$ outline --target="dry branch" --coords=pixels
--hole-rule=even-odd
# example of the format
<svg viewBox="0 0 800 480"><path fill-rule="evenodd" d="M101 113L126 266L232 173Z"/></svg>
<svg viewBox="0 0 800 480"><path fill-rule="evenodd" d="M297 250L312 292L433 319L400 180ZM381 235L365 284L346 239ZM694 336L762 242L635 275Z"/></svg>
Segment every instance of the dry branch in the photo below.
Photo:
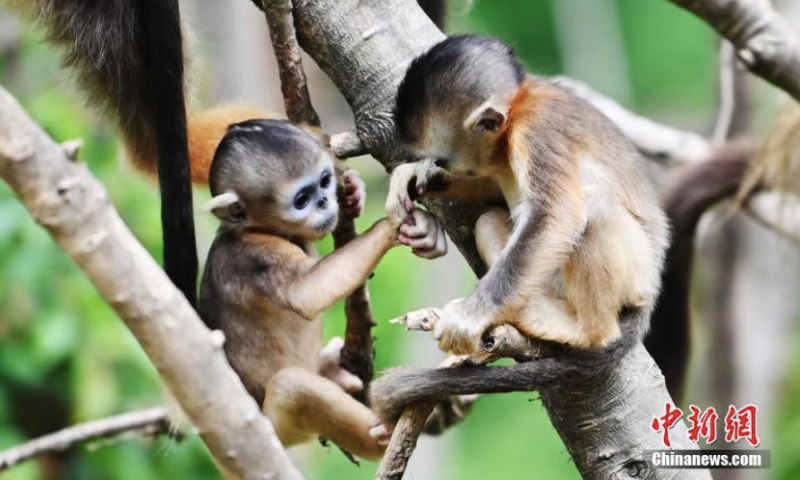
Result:
<svg viewBox="0 0 800 480"><path fill-rule="evenodd" d="M102 185L94 179L85 167L70 160L63 149L29 118L10 94L0 87L0 173L34 217L88 276L104 299L112 306L137 339L169 389L196 427L220 467L231 477L296 479L301 477L281 445L269 420L265 417L226 361L221 342L216 341L185 298L128 229L111 204Z"/></svg>
<svg viewBox="0 0 800 480"><path fill-rule="evenodd" d="M343 159L364 155L368 153L366 148L355 131L350 131L332 135L330 139L330 148L336 157Z"/></svg>
<svg viewBox="0 0 800 480"><path fill-rule="evenodd" d="M800 38L791 26L772 6L768 0L669 0L673 3L690 11L705 21L735 46L739 58L749 70L790 94L795 100L800 100Z"/></svg>
<svg viewBox="0 0 800 480"><path fill-rule="evenodd" d="M408 463L416 447L417 441L425 426L428 417L435 407L435 403L418 403L407 408L400 417L397 423L383 460L376 475L376 479L383 480L399 480L403 478Z"/></svg>
<svg viewBox="0 0 800 480"><path fill-rule="evenodd" d="M436 406L435 402L415 404L405 409L399 418L376 477L380 480L398 480L402 478L420 435L426 427L426 422ZM437 368L451 368L460 366L468 362L475 365L483 365L502 358L512 358L518 361L526 361L536 359L540 354L540 345L534 340L524 336L517 329L510 325L501 325L493 329L482 341L483 352L469 358L456 356L451 356L441 363ZM434 326L427 321L424 325L410 326L406 323L408 329L430 331Z"/></svg>
<svg viewBox="0 0 800 480"><path fill-rule="evenodd" d="M167 409L162 406L145 410L137 411L75 425L35 439L18 446L0 452L0 471L41 455L65 451L80 444L99 439L114 437L122 433L133 432L146 436L155 436L168 433L170 428L170 423Z"/></svg>
<svg viewBox="0 0 800 480"><path fill-rule="evenodd" d="M301 51L296 38L292 10L292 0L265 0L263 4L274 52L276 57L284 102L287 117L291 122L312 127L320 127L320 120L311 103L306 78L302 64Z"/></svg>

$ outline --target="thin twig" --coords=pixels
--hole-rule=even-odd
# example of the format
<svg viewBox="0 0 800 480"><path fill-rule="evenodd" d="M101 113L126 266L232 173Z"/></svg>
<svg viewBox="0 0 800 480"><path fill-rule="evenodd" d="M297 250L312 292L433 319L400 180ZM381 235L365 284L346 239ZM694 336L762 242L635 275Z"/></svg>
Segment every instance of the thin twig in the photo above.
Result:
<svg viewBox="0 0 800 480"><path fill-rule="evenodd" d="M163 407L156 407L144 410L137 411L75 425L61 430L29 441L25 443L0 452L0 471L41 455L65 451L80 444L100 439L113 437L125 432L134 432L141 435L153 437L170 432L170 423L167 409Z"/></svg>
<svg viewBox="0 0 800 480"><path fill-rule="evenodd" d="M768 0L669 0L673 3L690 11L705 21L721 35L726 38L734 45L739 58L750 71L782 89L800 101L800 39L792 27L772 6Z"/></svg>
<svg viewBox="0 0 800 480"><path fill-rule="evenodd" d="M266 0L263 4L274 52L276 56L287 118L294 123L314 127L320 127L320 120L311 103L307 82L302 63L301 50L296 39L291 0Z"/></svg>

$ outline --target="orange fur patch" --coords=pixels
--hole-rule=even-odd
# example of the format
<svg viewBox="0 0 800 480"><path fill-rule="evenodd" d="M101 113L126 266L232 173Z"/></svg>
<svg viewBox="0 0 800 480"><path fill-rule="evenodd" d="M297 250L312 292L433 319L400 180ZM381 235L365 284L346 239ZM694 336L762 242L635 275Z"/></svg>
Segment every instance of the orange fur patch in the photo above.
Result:
<svg viewBox="0 0 800 480"><path fill-rule="evenodd" d="M188 141L192 178L193 183L204 184L208 183L211 164L217 147L225 134L229 125L256 118L275 118L275 115L267 111L240 105L228 105L197 113L190 113L187 119Z"/></svg>

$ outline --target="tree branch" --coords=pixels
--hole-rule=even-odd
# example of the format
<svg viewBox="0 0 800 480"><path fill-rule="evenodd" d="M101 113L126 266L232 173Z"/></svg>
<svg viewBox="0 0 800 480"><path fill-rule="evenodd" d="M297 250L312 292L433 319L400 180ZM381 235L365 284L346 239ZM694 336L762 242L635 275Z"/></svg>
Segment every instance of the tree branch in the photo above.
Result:
<svg viewBox="0 0 800 480"><path fill-rule="evenodd" d="M18 446L0 452L0 471L6 469L30 459L45 454L65 451L77 445L99 439L113 437L125 432L133 432L147 436L156 436L168 433L170 429L170 423L167 410L163 407L156 407L145 410L137 411L75 425L35 439Z"/></svg>
<svg viewBox="0 0 800 480"><path fill-rule="evenodd" d="M774 10L770 2L766 0L669 0L673 3L690 11L705 21L721 35L729 40L735 46L739 58L750 71L785 91L797 100L800 100L800 40L794 30L782 16Z"/></svg>
<svg viewBox="0 0 800 480"><path fill-rule="evenodd" d="M369 152L363 144L355 131L349 131L332 135L330 139L330 147L332 151L337 158L344 159L365 155Z"/></svg>
<svg viewBox="0 0 800 480"><path fill-rule="evenodd" d="M34 217L88 276L104 299L112 306L137 339L170 390L194 424L220 467L231 477L301 478L280 444L272 425L246 391L226 360L220 340L214 341L214 337L163 271L129 231L110 203L105 190L86 168L69 160L64 150L30 119L9 93L0 87L0 176L5 179Z"/></svg>
<svg viewBox="0 0 800 480"><path fill-rule="evenodd" d="M293 17L291 0L265 0L263 4L274 52L276 57L284 102L287 117L291 122L312 127L320 127L321 123L318 115L311 103L305 74L303 69L301 51L296 38Z"/></svg>

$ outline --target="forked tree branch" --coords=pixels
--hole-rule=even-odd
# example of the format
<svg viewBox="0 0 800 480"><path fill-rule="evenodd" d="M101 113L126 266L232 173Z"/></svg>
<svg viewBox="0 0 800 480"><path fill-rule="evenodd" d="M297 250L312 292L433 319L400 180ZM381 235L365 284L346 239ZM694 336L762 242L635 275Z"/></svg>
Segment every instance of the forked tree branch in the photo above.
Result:
<svg viewBox="0 0 800 480"><path fill-rule="evenodd" d="M150 409L126 413L110 417L78 424L44 436L34 439L23 444L0 452L0 471L41 455L65 451L83 443L101 439L114 437L124 433L135 433L146 436L156 436L170 432L170 422L167 409L163 407L155 407Z"/></svg>
<svg viewBox="0 0 800 480"><path fill-rule="evenodd" d="M70 160L63 149L29 118L9 93L0 87L0 175L9 184L36 219L83 271L132 332L158 371L162 379L197 429L220 467L229 477L297 479L301 477L278 440L272 425L259 409L227 362L222 347L223 341L212 335L184 297L124 224L109 201L105 189L84 167Z"/></svg>

